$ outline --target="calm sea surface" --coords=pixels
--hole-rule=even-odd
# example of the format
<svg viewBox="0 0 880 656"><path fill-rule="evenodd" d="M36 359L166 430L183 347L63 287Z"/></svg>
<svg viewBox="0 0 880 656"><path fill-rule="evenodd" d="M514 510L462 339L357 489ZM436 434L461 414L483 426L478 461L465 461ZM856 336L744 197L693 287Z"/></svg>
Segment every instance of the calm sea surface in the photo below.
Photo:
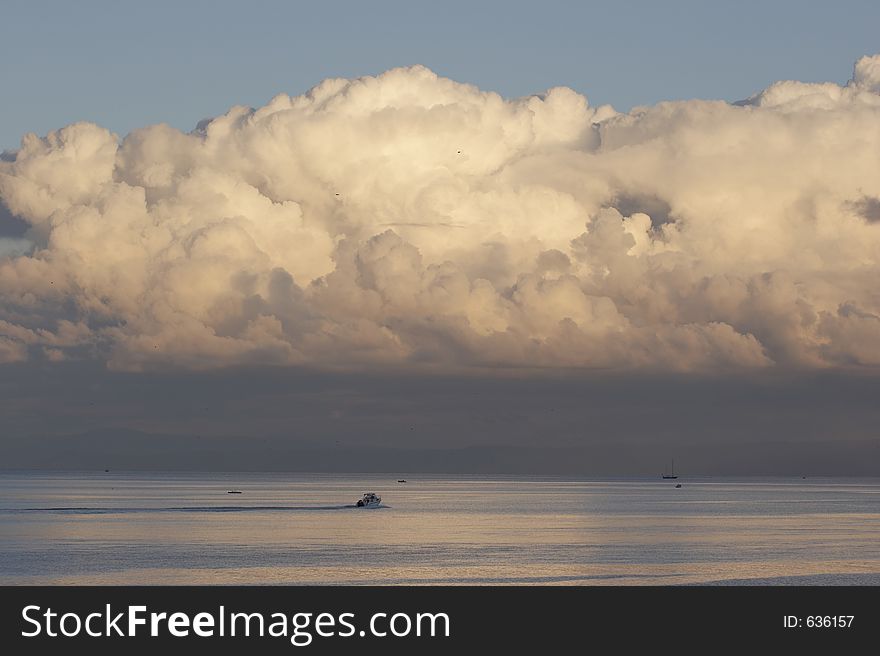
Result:
<svg viewBox="0 0 880 656"><path fill-rule="evenodd" d="M682 489L674 489L675 481L406 476L408 483L398 483L396 475L212 474L92 473L0 473L0 583L11 584L582 584L806 583L880 584L880 479L679 479ZM360 510L352 505L367 490L383 496L383 508Z"/></svg>

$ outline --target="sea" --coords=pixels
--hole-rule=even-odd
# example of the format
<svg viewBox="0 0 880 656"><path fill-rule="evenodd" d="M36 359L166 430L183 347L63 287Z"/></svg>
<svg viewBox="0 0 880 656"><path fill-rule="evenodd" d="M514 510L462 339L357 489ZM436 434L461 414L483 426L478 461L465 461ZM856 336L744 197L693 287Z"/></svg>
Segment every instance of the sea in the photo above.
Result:
<svg viewBox="0 0 880 656"><path fill-rule="evenodd" d="M361 475L281 473L159 473L100 471L92 472L0 472L0 584L129 584L488 585L880 585L880 479L812 478L649 478L575 480L545 477L449 476L393 473ZM382 506L371 510L354 507L366 491L382 495Z"/></svg>

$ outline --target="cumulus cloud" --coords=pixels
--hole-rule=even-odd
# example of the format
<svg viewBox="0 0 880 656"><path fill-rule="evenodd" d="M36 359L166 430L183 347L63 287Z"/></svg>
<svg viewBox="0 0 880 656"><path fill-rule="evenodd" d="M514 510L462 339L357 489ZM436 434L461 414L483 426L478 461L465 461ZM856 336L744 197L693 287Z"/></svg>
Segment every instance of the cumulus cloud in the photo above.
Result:
<svg viewBox="0 0 880 656"><path fill-rule="evenodd" d="M46 136L25 135L19 149L0 158L0 206L27 232L0 238L0 362L96 358L117 369L217 367L242 363L433 370L583 368L701 371L766 367L807 368L880 366L880 214L880 55L860 59L847 85L779 82L744 102L666 102L622 114L563 87L513 100L438 76L424 67L395 69L376 77L327 80L300 97L278 95L262 108L235 107L186 134L162 124L136 130L122 139L97 125L77 122Z"/></svg>

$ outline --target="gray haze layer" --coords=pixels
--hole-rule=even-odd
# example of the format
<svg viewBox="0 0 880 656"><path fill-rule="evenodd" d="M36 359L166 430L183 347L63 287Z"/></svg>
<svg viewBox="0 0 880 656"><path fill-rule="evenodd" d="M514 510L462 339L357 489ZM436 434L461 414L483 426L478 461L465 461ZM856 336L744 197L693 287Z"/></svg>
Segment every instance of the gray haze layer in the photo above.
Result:
<svg viewBox="0 0 880 656"><path fill-rule="evenodd" d="M729 475L880 475L880 443L877 438L879 381L872 377L822 374L766 376L760 379L662 376L562 375L513 378L382 376L319 373L295 369L242 369L182 374L115 373L84 363L47 363L43 366L13 365L0 369L0 416L4 417L0 448L1 468L184 470L359 471L596 475L658 475L673 457L681 474Z"/></svg>

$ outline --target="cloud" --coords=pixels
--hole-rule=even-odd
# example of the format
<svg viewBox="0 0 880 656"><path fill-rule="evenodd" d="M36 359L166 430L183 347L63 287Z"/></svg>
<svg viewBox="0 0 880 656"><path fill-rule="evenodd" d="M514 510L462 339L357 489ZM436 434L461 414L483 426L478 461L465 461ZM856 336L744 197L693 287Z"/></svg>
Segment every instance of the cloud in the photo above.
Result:
<svg viewBox="0 0 880 656"><path fill-rule="evenodd" d="M0 361L96 359L115 369L209 368L240 364L305 365L331 369L379 368L425 370L596 368L626 370L722 371L880 366L880 294L880 228L875 209L880 191L880 56L860 58L847 85L778 82L744 102L701 101L667 102L621 114L563 87L514 101L440 77L422 66L395 69L376 77L326 80L302 96L279 95L261 108L235 107L186 134L162 124L136 130L122 139L93 123L75 123L42 137L30 134L0 161L0 199L9 225L27 225L25 233L0 236Z"/></svg>

